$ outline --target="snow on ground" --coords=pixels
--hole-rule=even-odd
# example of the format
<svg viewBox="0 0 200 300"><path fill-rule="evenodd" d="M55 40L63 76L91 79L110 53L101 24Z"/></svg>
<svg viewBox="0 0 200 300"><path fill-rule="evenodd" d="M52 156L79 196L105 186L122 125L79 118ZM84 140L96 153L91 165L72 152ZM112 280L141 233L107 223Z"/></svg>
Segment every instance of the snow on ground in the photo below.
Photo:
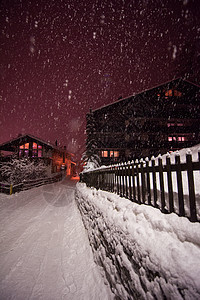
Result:
<svg viewBox="0 0 200 300"><path fill-rule="evenodd" d="M103 264L104 269L108 274L112 288L116 295L121 299L200 299L200 223L192 223L186 218L180 217L173 213L166 215L161 213L158 209L144 205L139 205L117 195L107 192L86 187L85 183L77 183L76 194L76 199L84 221L96 259L99 264Z"/></svg>
<svg viewBox="0 0 200 300"><path fill-rule="evenodd" d="M65 180L61 182L44 186L9 196L0 193L0 300L7 300L11 299L22 300L29 299L58 300L64 299L71 300L83 299L87 300L94 299L114 299L108 286L104 284L104 280L102 275L93 260L93 256L85 229L83 225L81 217L74 200L75 182Z"/></svg>

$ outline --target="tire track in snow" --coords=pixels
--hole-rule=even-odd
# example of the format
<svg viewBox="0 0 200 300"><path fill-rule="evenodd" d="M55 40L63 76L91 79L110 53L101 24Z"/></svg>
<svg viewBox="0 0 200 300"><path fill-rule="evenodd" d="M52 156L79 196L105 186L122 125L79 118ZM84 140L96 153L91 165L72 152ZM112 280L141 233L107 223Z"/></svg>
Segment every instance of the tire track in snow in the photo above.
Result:
<svg viewBox="0 0 200 300"><path fill-rule="evenodd" d="M34 235L36 230L38 226L38 223L41 222L45 214L50 212L50 210L53 210L52 205L52 204L47 204L44 208L44 210L38 215L32 218L32 220L28 223L31 223L31 225L27 227L23 233L21 234L20 235L14 243L14 244L11 245L11 249L8 249L8 251L1 253L1 255L6 253L8 257L4 257L4 261L3 264L0 264L2 272L0 270L0 281L4 273L3 270L4 270L4 266L8 264L11 264L11 262L9 262L10 256L10 252L14 252L13 253L19 249L24 244L26 244L26 241L28 237L29 239ZM59 197L62 190L60 189L58 189L58 193L55 198L53 204L55 203ZM34 223L31 222L35 221L34 222ZM28 251L28 250L29 249L25 250Z"/></svg>
<svg viewBox="0 0 200 300"><path fill-rule="evenodd" d="M15 240L12 251L14 250L16 246L15 246L27 232L26 232L27 230L30 235L29 230L30 230L35 227L35 220L37 220L44 216L51 206L55 204L61 195L63 191L64 190L59 188L57 192L56 190L57 194L55 198L54 196L54 201L50 204L47 202L40 199L37 202L41 204L41 203L46 205L43 207L42 208L43 210L35 215L31 215L31 218L29 218L29 214L27 218L26 218L27 223L26 225L28 226L26 230L21 234L20 235L16 241L15 238L15 233L17 229L16 226L16 215L12 223L11 221L11 223L8 224L8 228L5 228L0 235L0 240L2 244L3 241L5 246L6 246L6 242L5 239L9 240L9 234L8 236L9 230L9 228L14 229L13 235L11 235L11 239ZM26 212L22 210L18 215L18 219L17 220L19 223L19 228L23 225L24 219L22 223L21 219L25 213ZM7 253L10 251L5 251L1 246L1 251L0 255L3 254ZM30 201L27 205L29 205L35 201L35 197L34 199ZM31 206L27 212L32 211L30 208L31 208ZM41 206L39 206L39 209L41 209ZM47 205L45 204L48 203Z"/></svg>
<svg viewBox="0 0 200 300"><path fill-rule="evenodd" d="M32 300L36 299L39 300L73 300L82 299L86 300L93 299L113 299L107 297L101 277L94 262L86 231L83 225L81 216L76 205L74 197L74 188L60 182L57 186L52 185L47 189L38 188L40 192L32 203L34 211L34 213L29 213L30 206L20 213L28 215L21 221L24 226L23 232L17 232L18 236L15 237L14 241L8 239L7 249L7 253L2 254L0 262L0 275L4 281L0 281L0 294L3 289L5 297L0 299L3 300L9 300L13 298L17 300L27 299ZM34 205L39 206L40 211L34 209ZM19 215L15 215L20 226ZM13 219L12 226L16 224ZM30 220L26 221L29 215Z"/></svg>

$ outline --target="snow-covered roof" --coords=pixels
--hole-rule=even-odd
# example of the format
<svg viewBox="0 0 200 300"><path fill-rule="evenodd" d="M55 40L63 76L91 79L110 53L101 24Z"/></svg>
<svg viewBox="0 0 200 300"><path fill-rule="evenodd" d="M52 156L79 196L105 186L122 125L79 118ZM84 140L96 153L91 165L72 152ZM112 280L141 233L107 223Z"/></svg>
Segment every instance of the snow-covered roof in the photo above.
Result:
<svg viewBox="0 0 200 300"><path fill-rule="evenodd" d="M200 86L187 80L180 78L176 78L176 79L165 82L161 84L155 86L151 88L147 89L144 90L139 92L140 93L133 93L133 94L128 96L124 98L121 98L109 104L104 105L96 109L92 110L94 112L102 109L113 105L120 102L127 100L138 95L140 95L144 93L160 87L177 81L189 83L191 85L193 85L199 88L200 88Z"/></svg>
<svg viewBox="0 0 200 300"><path fill-rule="evenodd" d="M18 141L18 140L22 140L27 137L32 138L30 139L36 140L41 143L48 146L48 147L59 150L60 149L56 146L39 138L30 134L23 134L25 135L21 135L16 138L13 139L0 145L0 150L3 150L3 146L4 147L8 145L12 144Z"/></svg>

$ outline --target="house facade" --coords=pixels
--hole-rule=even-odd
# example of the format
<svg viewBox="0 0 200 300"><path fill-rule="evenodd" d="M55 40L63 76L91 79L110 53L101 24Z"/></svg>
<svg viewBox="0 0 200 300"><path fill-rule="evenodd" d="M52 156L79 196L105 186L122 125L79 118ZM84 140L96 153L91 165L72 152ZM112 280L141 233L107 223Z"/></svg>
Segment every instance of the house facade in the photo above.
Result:
<svg viewBox="0 0 200 300"><path fill-rule="evenodd" d="M48 170L50 174L61 171L63 169L65 169L68 176L72 175L76 164L73 160L74 154L67 152L65 146L64 148L60 148L55 145L49 143L42 140L41 139L29 134L24 134L26 135L21 135L16 138L9 141L0 145L0 151L10 154L1 157L2 162L10 158L9 157L14 155L19 158L26 157L35 160L43 160L46 165Z"/></svg>
<svg viewBox="0 0 200 300"><path fill-rule="evenodd" d="M150 157L153 155L163 154L169 151L174 151L186 147L190 147L200 142L200 87L183 79L177 79L156 87L117 101L111 104L92 111L87 116L87 123L91 121L91 116L95 121L95 137L98 150L100 156L103 164L108 164L125 160L130 160L143 157Z"/></svg>

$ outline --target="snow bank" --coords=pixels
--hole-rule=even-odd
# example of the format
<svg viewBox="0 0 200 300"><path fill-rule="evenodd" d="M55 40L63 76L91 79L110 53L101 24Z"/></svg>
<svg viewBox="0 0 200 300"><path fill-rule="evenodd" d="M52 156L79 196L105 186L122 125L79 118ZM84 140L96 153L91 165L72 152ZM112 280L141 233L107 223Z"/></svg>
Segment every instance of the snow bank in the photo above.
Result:
<svg viewBox="0 0 200 300"><path fill-rule="evenodd" d="M76 199L86 228L88 232L89 238L94 254L96 262L103 267L104 271L114 293L121 299L200 299L200 223L190 223L188 219L180 217L174 214L166 215L162 214L159 210L148 206L135 204L126 199L111 193L88 188L82 183L78 183L76 189Z"/></svg>
<svg viewBox="0 0 200 300"><path fill-rule="evenodd" d="M194 161L198 161L198 157L200 150L200 144L198 144L194 146L188 149L189 148L184 148L178 151L172 152L170 154L171 163L175 164L175 157L179 152L180 158L181 163L185 163L186 161L186 154L189 152L191 152L192 156L192 160ZM169 154L165 154L161 156L163 161L164 166L166 163L166 158L168 155ZM158 157L155 158L157 165L158 163Z"/></svg>

